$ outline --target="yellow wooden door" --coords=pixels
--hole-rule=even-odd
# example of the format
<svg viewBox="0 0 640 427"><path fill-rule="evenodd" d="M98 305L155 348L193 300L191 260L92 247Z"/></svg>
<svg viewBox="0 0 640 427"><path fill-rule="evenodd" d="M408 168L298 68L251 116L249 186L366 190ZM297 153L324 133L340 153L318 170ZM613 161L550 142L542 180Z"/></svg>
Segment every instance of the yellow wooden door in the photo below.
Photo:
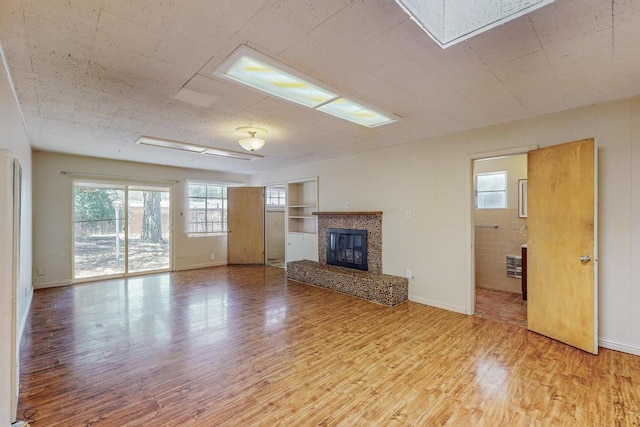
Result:
<svg viewBox="0 0 640 427"><path fill-rule="evenodd" d="M227 255L229 264L264 264L264 187L231 187L227 189L228 205L228 216Z"/></svg>
<svg viewBox="0 0 640 427"><path fill-rule="evenodd" d="M588 139L530 151L528 157L528 263L527 267L528 299L528 329L594 354L598 353L597 334L597 213L596 209L597 193L597 157L594 139Z"/></svg>

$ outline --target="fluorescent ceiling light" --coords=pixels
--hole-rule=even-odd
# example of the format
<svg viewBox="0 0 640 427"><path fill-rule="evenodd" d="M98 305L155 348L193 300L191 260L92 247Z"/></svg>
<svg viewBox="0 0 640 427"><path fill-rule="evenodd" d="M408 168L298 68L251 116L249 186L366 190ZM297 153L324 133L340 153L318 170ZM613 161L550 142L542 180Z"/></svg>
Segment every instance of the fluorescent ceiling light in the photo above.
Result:
<svg viewBox="0 0 640 427"><path fill-rule="evenodd" d="M223 75L234 80L270 94L308 107L316 107L336 97L337 95L318 86L279 69L271 66L248 55L243 55L236 61L231 66Z"/></svg>
<svg viewBox="0 0 640 427"><path fill-rule="evenodd" d="M372 127L394 122L394 119L367 107L345 98L340 98L317 108L319 110L343 119L347 120L370 127Z"/></svg>
<svg viewBox="0 0 640 427"><path fill-rule="evenodd" d="M396 0L403 10L443 49L456 44L535 10L553 2L555 0Z"/></svg>
<svg viewBox="0 0 640 427"><path fill-rule="evenodd" d="M209 147L178 141L159 138L146 136L142 136L134 143L141 145L150 146L160 148L164 148L194 153L243 160L253 160L263 158L263 156L255 154L238 152L230 150Z"/></svg>
<svg viewBox="0 0 640 427"><path fill-rule="evenodd" d="M367 127L373 127L394 122L400 119L396 115L382 113L372 108L364 107L362 101L352 101L339 95L334 89L327 89L328 84L320 82L305 74L246 46L241 44L215 71L214 75L248 86L266 93L307 107L316 109ZM342 106L327 107L338 101ZM358 115L352 106L357 106L360 111ZM348 103L350 110L346 111L344 107Z"/></svg>
<svg viewBox="0 0 640 427"><path fill-rule="evenodd" d="M199 153L203 153L206 149L206 147L198 146L178 141L156 138L155 137L141 136L136 142L136 144L150 146L173 149L177 150L184 151Z"/></svg>

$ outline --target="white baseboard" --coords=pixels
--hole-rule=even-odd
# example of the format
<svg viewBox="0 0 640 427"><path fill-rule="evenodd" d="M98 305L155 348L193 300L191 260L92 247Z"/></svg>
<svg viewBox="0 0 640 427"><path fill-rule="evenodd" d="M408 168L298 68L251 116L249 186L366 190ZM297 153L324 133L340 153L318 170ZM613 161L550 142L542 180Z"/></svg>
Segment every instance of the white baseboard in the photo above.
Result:
<svg viewBox="0 0 640 427"><path fill-rule="evenodd" d="M214 262L199 264L183 266L174 268L174 271L181 271L197 269L211 267L227 265L227 261L217 261L215 262Z"/></svg>
<svg viewBox="0 0 640 427"><path fill-rule="evenodd" d="M63 280L65 281L47 282L34 284L33 287L35 289L44 289L49 288L66 286L71 285L71 281L69 280Z"/></svg>
<svg viewBox="0 0 640 427"><path fill-rule="evenodd" d="M415 302L426 305L451 311L462 314L467 314L466 309L462 307L454 306L427 299L410 295L408 296L409 301Z"/></svg>
<svg viewBox="0 0 640 427"><path fill-rule="evenodd" d="M17 342L16 344L18 349L20 348L21 342L23 335L24 330L26 326L27 320L29 314L33 299L33 290L28 293L28 298L26 302L23 317L19 322L17 333L17 337L16 338Z"/></svg>
<svg viewBox="0 0 640 427"><path fill-rule="evenodd" d="M635 355L640 356L640 346L622 343L604 338L599 338L599 346L608 349L618 351Z"/></svg>

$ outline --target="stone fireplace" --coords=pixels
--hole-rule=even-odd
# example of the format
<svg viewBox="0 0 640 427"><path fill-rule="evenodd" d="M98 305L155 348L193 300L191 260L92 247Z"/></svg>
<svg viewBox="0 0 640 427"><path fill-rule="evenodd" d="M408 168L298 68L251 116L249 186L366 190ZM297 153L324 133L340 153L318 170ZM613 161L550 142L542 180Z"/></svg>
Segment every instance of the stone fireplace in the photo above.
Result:
<svg viewBox="0 0 640 427"><path fill-rule="evenodd" d="M332 228L336 229L351 230L365 230L367 233L367 271L378 274L382 274L382 212L318 212L314 213L318 218L318 258L320 263L327 263L327 230Z"/></svg>
<svg viewBox="0 0 640 427"><path fill-rule="evenodd" d="M314 212L318 217L318 262L306 260L289 262L287 266L287 278L293 280L326 288L389 306L408 301L408 279L382 273L382 212ZM347 259L347 264L351 264L366 253L366 268L353 269L353 265L330 265L331 258L337 250L339 258ZM345 236L341 244L334 245L332 241L332 233Z"/></svg>

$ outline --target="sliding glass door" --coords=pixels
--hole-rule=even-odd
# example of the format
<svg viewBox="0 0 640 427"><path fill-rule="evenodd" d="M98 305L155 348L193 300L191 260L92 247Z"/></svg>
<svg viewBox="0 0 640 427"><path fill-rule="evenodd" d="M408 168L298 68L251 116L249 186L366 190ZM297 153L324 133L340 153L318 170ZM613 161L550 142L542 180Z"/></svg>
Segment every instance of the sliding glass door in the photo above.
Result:
<svg viewBox="0 0 640 427"><path fill-rule="evenodd" d="M128 215L130 219L128 223L128 272L142 272L152 270L168 269L170 265L170 208L169 204L170 200L168 189L163 189L135 186L130 186L128 192Z"/></svg>
<svg viewBox="0 0 640 427"><path fill-rule="evenodd" d="M74 217L73 238L73 279L80 279L119 276L152 271L165 271L170 269L171 236L170 217L171 208L170 187L83 181L75 181L73 190L74 198L73 203Z"/></svg>

